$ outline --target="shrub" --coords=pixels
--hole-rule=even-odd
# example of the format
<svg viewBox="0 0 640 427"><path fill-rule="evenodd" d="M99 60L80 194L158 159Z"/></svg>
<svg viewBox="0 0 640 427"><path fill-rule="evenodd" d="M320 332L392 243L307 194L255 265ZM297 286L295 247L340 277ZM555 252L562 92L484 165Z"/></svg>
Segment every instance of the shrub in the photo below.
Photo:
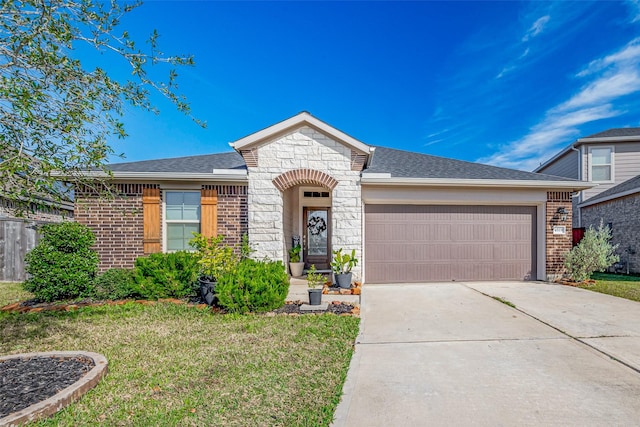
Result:
<svg viewBox="0 0 640 427"><path fill-rule="evenodd" d="M89 228L81 224L73 222L63 222L54 224L48 224L41 227L42 236L36 247L25 258L27 265L26 270L30 277L24 282L24 289L33 293L39 299L46 301L52 301L76 298L89 295L98 265L98 256L90 247L95 243L95 237Z"/></svg>
<svg viewBox="0 0 640 427"><path fill-rule="evenodd" d="M287 275L282 262L258 261L250 259L244 259L236 267L235 271L227 273L219 279L215 289L219 305L229 311L242 313L251 312L266 312L277 308L283 305L288 292L289 284Z"/></svg>
<svg viewBox="0 0 640 427"><path fill-rule="evenodd" d="M613 253L617 247L610 244L611 234L609 228L604 226L601 221L599 228L595 229L591 226L587 229L583 238L578 245L573 248L565 257L565 265L570 276L577 282L581 282L590 278L591 274L597 271L602 271L614 263L619 261L619 257Z"/></svg>
<svg viewBox="0 0 640 427"><path fill-rule="evenodd" d="M200 273L211 281L216 281L225 274L233 271L238 263L238 257L234 252L233 248L227 245L222 244L224 237L222 234L216 237L206 237L198 233L194 233L194 238L190 241L190 245L196 248L198 251L196 256L200 267ZM243 246L242 250L247 256L252 252L247 242L245 248L243 239Z"/></svg>
<svg viewBox="0 0 640 427"><path fill-rule="evenodd" d="M183 298L195 294L197 280L199 272L198 258L195 254L184 251L180 251L172 253L157 253L135 259L134 281L130 296L147 299L170 298Z"/></svg>
<svg viewBox="0 0 640 427"><path fill-rule="evenodd" d="M134 275L134 271L129 269L113 268L104 272L95 278L93 285L93 290L92 297L97 299L114 300L137 296L134 293L135 286Z"/></svg>

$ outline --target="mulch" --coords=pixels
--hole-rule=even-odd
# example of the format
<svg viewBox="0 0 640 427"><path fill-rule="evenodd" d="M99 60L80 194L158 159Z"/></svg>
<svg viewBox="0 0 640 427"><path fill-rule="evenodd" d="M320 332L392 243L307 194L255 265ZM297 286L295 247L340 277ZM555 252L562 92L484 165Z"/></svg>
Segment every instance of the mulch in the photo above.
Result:
<svg viewBox="0 0 640 427"><path fill-rule="evenodd" d="M37 357L14 358L0 361L0 418L23 409L53 396L60 391L73 384L90 371L94 366L93 360L82 356L60 357L35 356Z"/></svg>

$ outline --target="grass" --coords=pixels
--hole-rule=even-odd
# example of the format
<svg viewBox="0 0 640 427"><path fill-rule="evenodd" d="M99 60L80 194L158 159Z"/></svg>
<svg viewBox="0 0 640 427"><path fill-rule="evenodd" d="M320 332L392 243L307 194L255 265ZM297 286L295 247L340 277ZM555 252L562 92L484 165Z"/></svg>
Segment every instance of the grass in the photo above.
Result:
<svg viewBox="0 0 640 427"><path fill-rule="evenodd" d="M23 301L27 299L33 298L33 294L23 290L22 288L22 284L17 282L0 282L0 307L20 301Z"/></svg>
<svg viewBox="0 0 640 427"><path fill-rule="evenodd" d="M360 319L330 315L312 316L219 315L209 311L171 304L148 306L128 304L120 306L87 307L74 312L0 313L0 354L55 350L86 350L104 354L109 362L109 372L99 384L79 401L36 425L66 426L121 425L151 426L160 425L200 426L205 425L246 426L329 426L340 397Z"/></svg>
<svg viewBox="0 0 640 427"><path fill-rule="evenodd" d="M603 273L593 273L592 278L597 282L594 284L589 284L581 285L582 288L602 293L624 298L636 301L640 301L640 276L628 276Z"/></svg>
<svg viewBox="0 0 640 427"><path fill-rule="evenodd" d="M500 302L513 308L516 308L515 304L503 298L494 296L492 298Z"/></svg>

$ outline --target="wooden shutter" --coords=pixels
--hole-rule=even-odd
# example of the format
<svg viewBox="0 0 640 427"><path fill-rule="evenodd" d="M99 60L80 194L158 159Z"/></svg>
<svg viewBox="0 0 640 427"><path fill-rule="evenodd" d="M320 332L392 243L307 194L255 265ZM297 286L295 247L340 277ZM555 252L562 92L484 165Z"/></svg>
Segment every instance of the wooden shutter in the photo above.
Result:
<svg viewBox="0 0 640 427"><path fill-rule="evenodd" d="M161 252L161 234L160 211L160 189L154 188L143 188L143 222L144 226L143 239L143 248L144 254L148 254L152 253Z"/></svg>
<svg viewBox="0 0 640 427"><path fill-rule="evenodd" d="M217 190L213 189L203 189L201 192L201 234L206 237L213 237L217 236Z"/></svg>

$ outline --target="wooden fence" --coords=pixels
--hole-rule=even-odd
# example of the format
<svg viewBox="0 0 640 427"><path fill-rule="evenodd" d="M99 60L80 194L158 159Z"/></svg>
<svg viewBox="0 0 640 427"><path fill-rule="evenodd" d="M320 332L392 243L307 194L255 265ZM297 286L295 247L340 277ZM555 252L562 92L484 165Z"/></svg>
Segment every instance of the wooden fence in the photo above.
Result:
<svg viewBox="0 0 640 427"><path fill-rule="evenodd" d="M41 223L37 221L27 221L10 218L0 218L0 281L23 281L26 279L25 264L25 256L27 252L34 248L39 239L39 235L37 231L37 225Z"/></svg>

